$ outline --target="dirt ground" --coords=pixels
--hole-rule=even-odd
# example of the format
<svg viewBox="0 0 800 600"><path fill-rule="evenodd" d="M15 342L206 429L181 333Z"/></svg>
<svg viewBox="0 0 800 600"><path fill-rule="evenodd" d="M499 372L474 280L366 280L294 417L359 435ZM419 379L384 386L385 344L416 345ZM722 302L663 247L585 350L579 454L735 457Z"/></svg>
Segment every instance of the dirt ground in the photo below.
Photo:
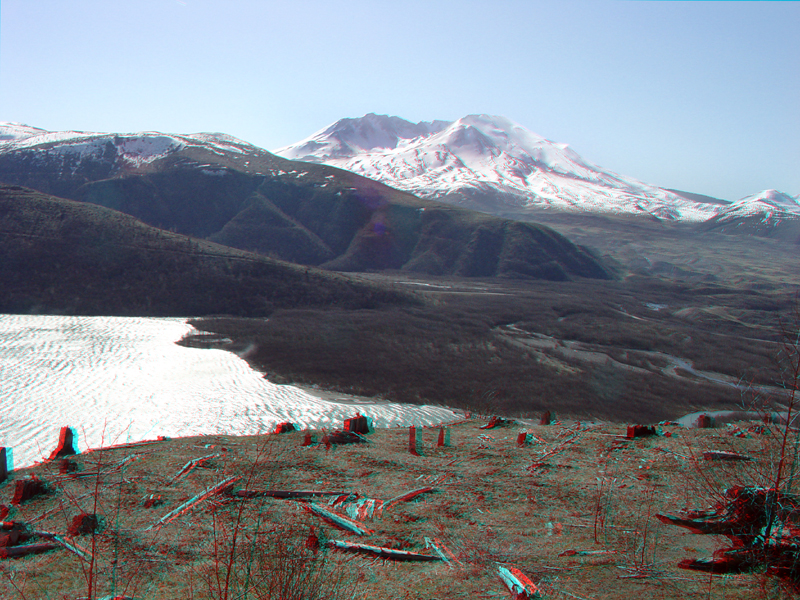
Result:
<svg viewBox="0 0 800 600"><path fill-rule="evenodd" d="M482 430L486 417L446 425L447 444L438 447L439 427L418 429L418 455L409 453L409 429L375 430L361 444L304 446L305 432L245 437L212 436L166 440L92 451L72 457L78 471L61 475L58 460L15 471L0 487L0 503L11 508L4 522L26 522L28 530L62 534L54 550L14 559L0 559L0 598L71 599L120 595L143 600L190 598L266 598L264 579L276 571L277 549L305 557L326 584L348 592L346 597L407 599L513 598L498 574L498 567L516 568L536 584L543 599L716 598L729 600L787 596L775 580L758 573L714 575L677 568L682 559L704 557L729 543L725 537L698 535L657 520L656 514L707 508L731 485L768 485L776 458L779 430L756 423L736 423L713 429L690 429L666 423L657 427L659 435L627 440L625 424L568 422L529 426L518 423ZM343 494L313 498L314 503L343 516L347 506L365 505L357 518L369 531L364 536L337 527L307 509L308 501L262 497L243 499L234 495L237 490L316 490ZM335 539L439 556L436 549L449 560L401 561L336 550L325 545ZM34 475L47 485L49 492L11 507L16 482ZM98 514L102 528L94 534L67 535L73 517L82 513ZM239 477L226 493L212 494L172 519L170 513L200 493L232 477ZM751 461L704 460L706 449L746 454ZM255 563L267 565L259 581L242 579ZM390 498L427 487L431 490L387 506ZM517 445L519 431L529 433L527 445ZM32 537L27 543L49 541L46 537ZM310 432L318 441L324 432Z"/></svg>

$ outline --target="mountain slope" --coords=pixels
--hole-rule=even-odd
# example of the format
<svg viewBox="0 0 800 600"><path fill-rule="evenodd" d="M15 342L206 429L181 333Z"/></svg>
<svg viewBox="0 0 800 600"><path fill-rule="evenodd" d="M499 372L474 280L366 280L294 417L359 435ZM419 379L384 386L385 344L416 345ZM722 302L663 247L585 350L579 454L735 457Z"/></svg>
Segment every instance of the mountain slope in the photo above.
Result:
<svg viewBox="0 0 800 600"><path fill-rule="evenodd" d="M222 134L169 135L154 133L123 135L75 133L48 133L12 124L0 130L0 180L127 213L153 226L290 261L341 271L396 269L440 275L566 279L577 277L609 278L609 272L593 255L549 229L531 224L519 224L423 200L366 178L328 166L292 162Z"/></svg>
<svg viewBox="0 0 800 600"><path fill-rule="evenodd" d="M645 215L667 220L703 221L716 213L716 207L612 172L587 162L565 144L552 143L502 116L471 115L453 122L411 123L395 117L369 114L359 119L343 119L299 142L275 151L278 155L297 160L327 164L346 169L425 198L435 199L492 212L515 207Z"/></svg>
<svg viewBox="0 0 800 600"><path fill-rule="evenodd" d="M748 196L720 210L718 214L707 221L704 225L707 230L731 234L740 233L791 240L800 243L800 200L778 190L765 190L759 193Z"/></svg>
<svg viewBox="0 0 800 600"><path fill-rule="evenodd" d="M397 294L341 276L277 261L150 227L127 215L97 206L57 198L24 188L0 184L0 290L0 313L31 312L106 315L188 315L233 314L241 316L266 316L278 307L321 306L370 307L383 302L408 302Z"/></svg>

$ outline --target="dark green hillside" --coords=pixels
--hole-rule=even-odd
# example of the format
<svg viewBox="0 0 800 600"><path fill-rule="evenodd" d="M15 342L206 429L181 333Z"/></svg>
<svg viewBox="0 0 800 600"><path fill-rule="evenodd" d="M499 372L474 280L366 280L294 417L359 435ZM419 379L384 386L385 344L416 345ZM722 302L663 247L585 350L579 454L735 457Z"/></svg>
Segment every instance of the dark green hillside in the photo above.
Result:
<svg viewBox="0 0 800 600"><path fill-rule="evenodd" d="M182 315L227 314L245 316L265 316L278 307L316 306L321 307L338 306L352 308L374 307L386 302L409 302L396 293L386 291L379 286L355 282L342 276L281 262L150 227L127 215L92 205L60 199L22 188L0 184L0 312L41 312L45 313L141 315Z"/></svg>
<svg viewBox="0 0 800 600"><path fill-rule="evenodd" d="M341 271L401 270L420 274L567 280L577 277L607 279L610 273L596 257L548 228L534 224L522 224L442 204L428 202L360 176L328 166L289 161L260 150L249 153L222 153L199 147L189 147L135 168L118 161L111 143L108 156L70 159L69 155L22 150L0 156L0 181L33 187L46 192L124 212L152 226L292 262Z"/></svg>

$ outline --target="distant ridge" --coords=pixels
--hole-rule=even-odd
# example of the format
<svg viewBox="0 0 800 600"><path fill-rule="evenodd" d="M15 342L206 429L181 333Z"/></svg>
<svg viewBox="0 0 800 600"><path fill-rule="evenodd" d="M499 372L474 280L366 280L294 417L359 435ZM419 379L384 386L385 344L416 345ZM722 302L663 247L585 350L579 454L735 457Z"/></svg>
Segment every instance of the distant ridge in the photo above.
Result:
<svg viewBox="0 0 800 600"><path fill-rule="evenodd" d="M124 212L151 226L287 261L337 271L401 270L415 273L469 277L500 277L566 280L576 277L610 278L610 272L595 255L546 227L510 221L425 200L366 178L325 165L303 164L287 160L225 134L166 134L155 132L131 134L105 134L81 132L48 132L17 124L0 125L0 180L55 195ZM408 134L437 129L441 124L417 124ZM394 135L404 129L402 123L388 121Z"/></svg>

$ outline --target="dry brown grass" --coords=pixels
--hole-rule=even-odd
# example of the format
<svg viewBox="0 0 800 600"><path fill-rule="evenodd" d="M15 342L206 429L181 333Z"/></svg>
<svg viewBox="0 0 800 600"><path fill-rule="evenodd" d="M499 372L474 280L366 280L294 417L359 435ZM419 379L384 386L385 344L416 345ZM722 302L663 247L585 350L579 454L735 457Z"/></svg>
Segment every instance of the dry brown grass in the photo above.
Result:
<svg viewBox="0 0 800 600"><path fill-rule="evenodd" d="M52 486L54 492L14 508L7 519L32 523L35 529L64 533L74 514L95 511L107 520L101 533L74 539L96 557L93 567L65 549L0 563L0 598L59 599L86 598L91 574L93 599L115 593L144 599L219 598L231 564L227 586L231 600L256 581L258 565L262 581L283 555L291 565L311 554L301 549L312 527L322 539L344 539L426 553L424 537L441 539L463 564L396 563L326 550L318 563L329 575L348 574L349 581L330 580L339 590L355 582L364 597L393 599L505 598L510 596L496 574L496 563L515 566L539 584L545 598L726 598L781 597L774 584L757 573L717 577L676 568L679 560L707 555L726 541L661 524L653 515L709 506L721 488L769 471L775 438L764 434L735 439L725 429L693 430L664 426L669 436L622 441L623 424L527 426L542 441L523 448L515 444L519 427L479 430L484 421L472 420L451 426L451 446L436 448L437 429L422 429L422 456L409 455L407 429L376 430L364 445L302 447L303 433L245 437L216 436L176 439L141 447L95 451L74 457L83 471L102 471L132 455L138 457L119 470L81 479L60 477L52 463L14 472L12 480L0 485L0 503L9 504L15 480L34 473ZM431 484L435 491L384 511L366 523L376 532L363 538L338 530L306 512L297 501L270 499L240 500L217 495L162 528L147 529L168 512L203 489L231 475L241 475L240 488L343 490L383 501L409 490ZM733 450L754 456L753 463L726 463L697 460L707 448ZM174 482L167 484L188 460L211 454L221 454ZM161 494L165 504L152 508L141 507L148 494ZM560 555L571 550L609 553Z"/></svg>

